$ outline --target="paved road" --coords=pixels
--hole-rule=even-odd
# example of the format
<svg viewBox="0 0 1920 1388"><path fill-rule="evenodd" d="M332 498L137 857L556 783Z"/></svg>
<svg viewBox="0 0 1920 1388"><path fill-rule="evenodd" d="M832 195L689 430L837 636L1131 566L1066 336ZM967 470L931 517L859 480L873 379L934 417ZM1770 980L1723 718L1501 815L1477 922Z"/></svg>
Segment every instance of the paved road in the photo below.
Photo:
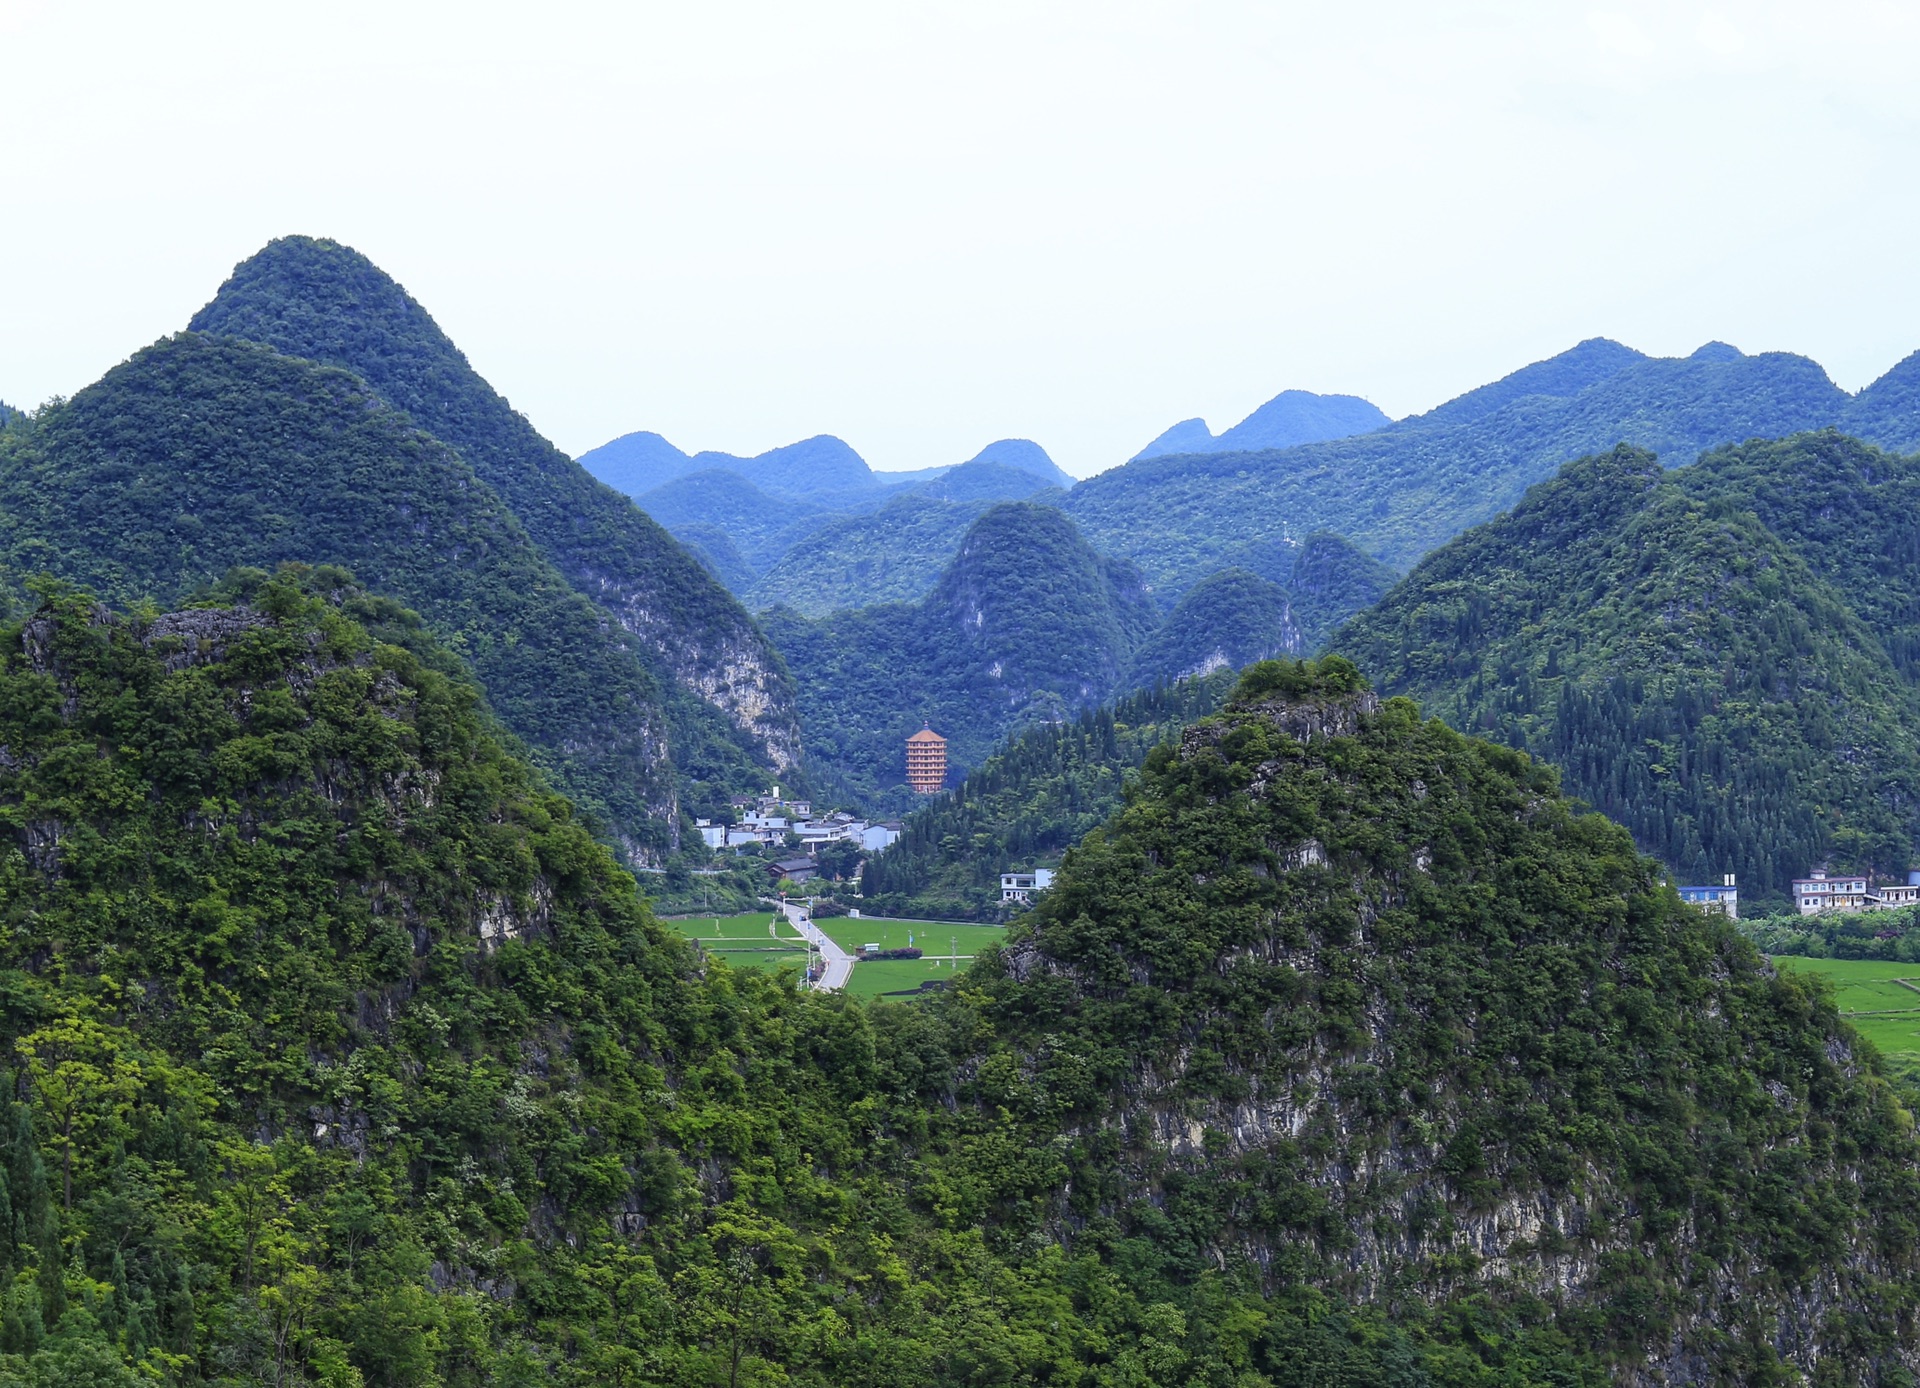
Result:
<svg viewBox="0 0 1920 1388"><path fill-rule="evenodd" d="M820 950L825 967L823 975L814 986L819 990L834 991L843 988L849 979L856 957L835 943L810 920L801 906L782 902L775 904L784 912L793 928Z"/></svg>

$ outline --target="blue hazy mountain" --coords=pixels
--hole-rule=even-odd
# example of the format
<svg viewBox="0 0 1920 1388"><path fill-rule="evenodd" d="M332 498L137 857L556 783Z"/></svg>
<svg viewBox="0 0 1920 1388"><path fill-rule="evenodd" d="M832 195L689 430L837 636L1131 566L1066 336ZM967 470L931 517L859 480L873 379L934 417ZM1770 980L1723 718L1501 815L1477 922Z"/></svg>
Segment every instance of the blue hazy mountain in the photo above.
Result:
<svg viewBox="0 0 1920 1388"><path fill-rule="evenodd" d="M1234 563L1261 571L1242 557L1252 548L1315 530L1331 530L1401 570L1460 532L1501 512L1568 460L1604 451L1624 442L1655 452L1670 467L1690 463L1707 448L1838 425L1897 447L1920 422L1920 363L1898 367L1856 400L1834 384L1815 361L1787 353L1747 355L1715 342L1684 358L1652 358L1606 339L1593 339L1419 415L1355 436L1283 448L1142 458L1076 485L1062 504L1099 551L1137 562L1163 599Z"/></svg>
<svg viewBox="0 0 1920 1388"><path fill-rule="evenodd" d="M1189 419L1172 426L1134 456L1139 459L1186 453L1206 453L1271 449L1346 437L1382 428L1393 421L1367 400L1348 395L1323 395L1301 390L1287 390L1272 398L1238 424L1215 437L1203 419Z"/></svg>
<svg viewBox="0 0 1920 1388"><path fill-rule="evenodd" d="M1075 480L1060 468L1039 444L1027 439L1000 439L986 446L969 461L975 464L995 464L1028 472L1052 485L1070 489Z"/></svg>

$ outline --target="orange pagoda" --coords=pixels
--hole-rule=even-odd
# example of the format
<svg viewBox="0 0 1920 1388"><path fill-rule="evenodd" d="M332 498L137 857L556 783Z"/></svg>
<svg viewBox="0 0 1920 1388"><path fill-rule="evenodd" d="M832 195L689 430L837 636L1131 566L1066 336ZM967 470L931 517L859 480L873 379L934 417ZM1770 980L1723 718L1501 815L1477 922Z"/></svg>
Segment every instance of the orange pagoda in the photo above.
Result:
<svg viewBox="0 0 1920 1388"><path fill-rule="evenodd" d="M947 740L933 731L929 725L907 739L906 746L907 782L913 790L924 795L936 794L942 789L947 767L946 754Z"/></svg>

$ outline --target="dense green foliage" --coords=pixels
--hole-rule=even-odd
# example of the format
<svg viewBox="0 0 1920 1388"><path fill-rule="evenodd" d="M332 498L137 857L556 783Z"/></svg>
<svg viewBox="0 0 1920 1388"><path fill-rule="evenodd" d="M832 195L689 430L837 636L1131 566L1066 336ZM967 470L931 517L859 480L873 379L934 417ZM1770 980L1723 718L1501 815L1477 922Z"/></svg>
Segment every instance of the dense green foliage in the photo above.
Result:
<svg viewBox="0 0 1920 1388"><path fill-rule="evenodd" d="M900 840L865 864L861 881L864 900L874 912L936 918L999 919L1006 913L1000 901L999 874L1052 862L1121 807L1124 782L1151 750L1199 718L1216 712L1235 675L1223 670L1206 677L1147 689L1066 722L1027 730L967 774L960 785L907 817Z"/></svg>
<svg viewBox="0 0 1920 1388"><path fill-rule="evenodd" d="M1013 731L1028 724L1066 719L1121 690L1134 653L1156 619L1136 572L1094 554L1059 510L1044 505L1003 502L980 516L928 598L918 604L893 604L837 613L811 621L782 608L766 614L767 628L796 675L811 764L827 791L872 805L906 804L904 739L928 722L949 741L949 766L961 771L987 756Z"/></svg>
<svg viewBox="0 0 1920 1388"><path fill-rule="evenodd" d="M1756 490L1789 495L1796 517L1831 504L1794 482L1800 463L1845 482L1837 457L1889 477L1913 474L1913 466L1828 434L1730 452L1698 467L1667 474L1651 456L1628 448L1570 465L1507 515L1435 551L1383 603L1350 623L1334 640L1389 692L1413 694L1452 724L1526 749L1562 767L1569 788L1621 823L1687 881L1715 882L1731 871L1757 899L1782 899L1789 879L1823 862L1904 874L1919 830L1920 701L1882 639L1916 627L1881 626L1849 603L1849 588L1873 587L1920 531L1862 493L1853 519L1874 518L1859 541L1836 550L1819 535L1767 524L1753 511ZM1872 558L1884 542L1894 557Z"/></svg>
<svg viewBox="0 0 1920 1388"><path fill-rule="evenodd" d="M1238 668L1262 659L1302 653L1303 641L1284 589L1245 569L1234 567L1205 578L1185 592L1173 610L1144 643L1134 659L1130 682L1141 685Z"/></svg>
<svg viewBox="0 0 1920 1388"><path fill-rule="evenodd" d="M1774 974L1727 922L1688 909L1620 829L1569 804L1525 755L1462 737L1403 700L1376 703L1336 657L1319 666L1254 666L1226 712L1150 755L1125 811L1077 848L978 988L977 1006L994 1039L976 1074L1037 1151L1049 1128L1071 1132L1051 1192L1035 1181L1035 1205L1121 1241L1184 1249L1195 1267L1244 1250L1277 1280L1365 1290L1385 1302L1442 1301L1488 1287L1506 1304L1532 1307L1575 1343L1661 1364L1668 1381L1777 1385L1801 1381L1781 1356L1824 1383L1905 1382L1914 1366L1920 1188L1912 1121L1816 985Z"/></svg>
<svg viewBox="0 0 1920 1388"><path fill-rule="evenodd" d="M241 265L189 325L194 331L264 343L284 353L352 370L381 398L459 452L477 476L500 496L548 561L570 584L634 636L665 694L672 751L683 774L696 783L742 790L764 786L767 769L790 770L799 753L790 682L753 622L712 575L623 495L597 481L548 442L476 373L423 307L361 254L331 241L289 236L273 242Z"/></svg>
<svg viewBox="0 0 1920 1388"><path fill-rule="evenodd" d="M1782 914L1741 920L1739 930L1765 954L1853 960L1881 960L1920 964L1920 907L1857 913L1825 912L1812 916Z"/></svg>
<svg viewBox="0 0 1920 1388"><path fill-rule="evenodd" d="M1300 650L1309 654L1321 651L1340 623L1380 601L1399 576L1342 537L1318 531L1305 539L1285 581L1292 614L1300 633Z"/></svg>
<svg viewBox="0 0 1920 1388"><path fill-rule="evenodd" d="M973 1388L1041 1382L1108 1388L1177 1381L1215 1388L1601 1383L1601 1374L1533 1310L1470 1298L1439 1308L1357 1309L1305 1279L1201 1251L1185 1200L1163 1216L1136 1202L1066 1231L1049 1212L1081 1151L1052 1137L1073 1099L1035 1105L986 1038L984 1005L1017 1037L1018 987L875 1011L712 965L652 921L629 879L495 736L473 689L412 616L329 571L237 575L206 609L114 619L84 596L59 594L0 639L0 1050L9 1068L0 1135L0 1384L10 1388L133 1388L134 1383L321 1384L344 1388L786 1383L841 1388Z"/></svg>
<svg viewBox="0 0 1920 1388"><path fill-rule="evenodd" d="M39 411L31 428L0 433L0 562L16 581L40 571L82 583L117 601L177 600L235 567L301 560L346 564L372 585L418 609L444 639L472 663L499 715L525 740L564 787L627 844L649 854L665 848L674 796L656 685L627 640L539 554L514 515L455 452L370 395L357 377L255 345L184 333L145 349L70 400Z"/></svg>
<svg viewBox="0 0 1920 1388"><path fill-rule="evenodd" d="M1136 561L1156 585L1178 589L1239 558L1247 544L1313 528L1335 531L1403 569L1453 535L1498 513L1567 460L1628 441L1681 464L1710 446L1834 425L1867 401L1851 402L1812 361L1780 353L1742 357L1728 349L1705 350L1686 360L1647 359L1611 343L1591 343L1430 412L1360 436L1271 452L1151 458L1108 471L1074 488L1064 504L1097 549ZM1879 421L1869 436L1898 441L1892 421Z"/></svg>
<svg viewBox="0 0 1920 1388"><path fill-rule="evenodd" d="M811 522L792 535L743 596L754 610L783 606L806 617L819 618L840 610L923 600L958 551L967 531L993 504L988 501L938 501L916 492L894 499L876 511Z"/></svg>
<svg viewBox="0 0 1920 1388"><path fill-rule="evenodd" d="M790 542L785 532L797 526L805 526L828 513L816 502L770 496L736 473L711 468L669 482L636 498L636 505L677 536L685 529L708 526L722 533L755 573L765 568Z"/></svg>

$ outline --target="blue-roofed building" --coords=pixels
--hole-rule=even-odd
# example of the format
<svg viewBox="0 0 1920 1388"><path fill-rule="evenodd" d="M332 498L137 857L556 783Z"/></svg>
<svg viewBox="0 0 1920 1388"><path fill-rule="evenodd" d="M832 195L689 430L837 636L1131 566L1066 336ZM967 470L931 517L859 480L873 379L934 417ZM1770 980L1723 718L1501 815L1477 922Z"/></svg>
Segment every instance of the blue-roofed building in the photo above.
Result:
<svg viewBox="0 0 1920 1388"><path fill-rule="evenodd" d="M1719 886L1679 886L1678 890L1683 900L1707 914L1721 913L1730 919L1738 919L1738 896L1735 875L1729 873Z"/></svg>

